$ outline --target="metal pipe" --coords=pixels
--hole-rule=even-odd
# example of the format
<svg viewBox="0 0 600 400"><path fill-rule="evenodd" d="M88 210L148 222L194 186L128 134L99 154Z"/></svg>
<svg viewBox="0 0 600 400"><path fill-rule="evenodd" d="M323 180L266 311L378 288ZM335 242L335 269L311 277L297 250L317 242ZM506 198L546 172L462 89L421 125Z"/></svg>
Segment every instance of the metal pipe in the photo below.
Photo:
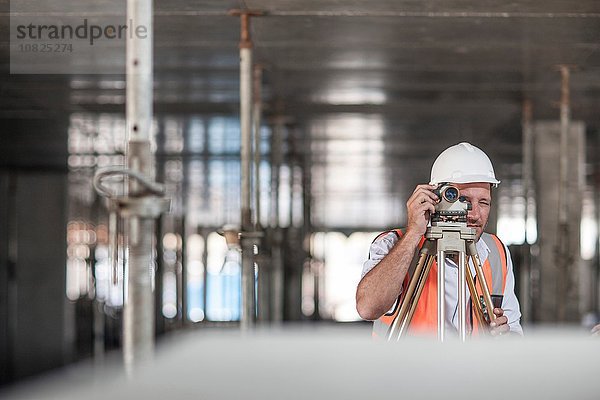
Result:
<svg viewBox="0 0 600 400"><path fill-rule="evenodd" d="M559 269L558 296L558 309L557 316L559 321L563 321L566 319L567 299L570 283L570 254L569 243L571 235L568 217L569 212L568 191L569 147L570 103L569 83L570 77L570 71L569 67L562 64L559 68L561 75L560 125L560 156L559 174L558 235L558 251L557 264Z"/></svg>
<svg viewBox="0 0 600 400"><path fill-rule="evenodd" d="M465 253L459 253L458 278L458 323L459 337L462 342L466 341L466 308L467 304L466 297L466 274Z"/></svg>
<svg viewBox="0 0 600 400"><path fill-rule="evenodd" d="M276 228L280 226L279 216L279 196L280 174L282 159L282 126L283 122L278 118L274 121L274 125L272 130L271 151L271 188L270 211L271 216L270 221L270 226Z"/></svg>
<svg viewBox="0 0 600 400"><path fill-rule="evenodd" d="M261 182L260 175L261 153L261 128L262 106L262 75L263 69L261 65L255 65L253 69L253 151L254 158L253 175L253 183L252 188L254 200L254 230L262 236L261 215ZM258 254L256 258L257 276L257 294L256 298L257 304L257 320L263 322L268 321L270 313L269 298L269 294L270 266L265 257L264 243L261 239L257 237L256 242L258 246Z"/></svg>
<svg viewBox="0 0 600 400"><path fill-rule="evenodd" d="M254 88L253 92L254 98L253 116L254 134L254 171L255 217L255 229L260 229L260 173L261 153L260 149L261 139L261 127L262 105L262 66L258 65L254 65L253 78Z"/></svg>
<svg viewBox="0 0 600 400"><path fill-rule="evenodd" d="M152 111L152 31L152 0L128 0L127 5L128 20L134 25L129 28L144 27L146 35L128 35L127 41L126 60L127 85L126 102L127 129L128 137L127 160L128 168L141 173L152 180L154 175L154 169L150 146ZM154 348L154 299L152 293L152 236L154 232L154 220L146 218L130 217L127 228L129 252L127 274L127 293L124 306L124 336L123 349L126 368L130 371L138 362L151 356ZM128 190L130 194L134 194L139 190L137 180L130 180Z"/></svg>
<svg viewBox="0 0 600 400"><path fill-rule="evenodd" d="M252 139L251 135L252 125L252 51L250 47L242 48L240 50L240 101L241 109L240 113L241 127L241 219L242 233L241 237L242 257L242 301L241 330L251 329L255 322L255 279L253 245L253 240L244 234L253 231L250 190L252 166L251 151Z"/></svg>
<svg viewBox="0 0 600 400"><path fill-rule="evenodd" d="M525 222L524 235L526 241L529 245L533 244L532 232L529 228L529 221L535 217L535 198L533 182L533 139L532 116L532 103L530 99L525 99L523 103L522 120L522 171L523 193L525 200L525 213L524 218ZM523 313L523 320L532 318L531 312L532 308L532 288L534 279L532 273L531 250L521 268L520 278L520 296L521 306Z"/></svg>
<svg viewBox="0 0 600 400"><path fill-rule="evenodd" d="M570 120L569 87L570 70L566 65L560 65L561 81L560 121L560 174L559 209L559 223L562 225L568 223L568 203L567 199L568 187L568 152L569 148L568 137Z"/></svg>
<svg viewBox="0 0 600 400"><path fill-rule="evenodd" d="M242 231L252 229L251 222L251 197L250 193L252 165L252 160L251 156L252 148L252 49L249 47L240 47L240 112L241 134L241 197Z"/></svg>
<svg viewBox="0 0 600 400"><path fill-rule="evenodd" d="M283 271L282 248L283 234L280 228L279 207L280 170L282 158L282 130L283 118L277 118L274 122L271 141L271 188L270 211L270 222L273 232L271 246L271 285L272 291L271 302L272 300L271 315L272 321L277 323L282 321L284 313L283 306L283 292L284 280Z"/></svg>
<svg viewBox="0 0 600 400"><path fill-rule="evenodd" d="M533 216L533 202L534 198L533 191L533 142L532 119L532 105L531 100L527 99L523 103L522 128L522 145L523 149L522 162L523 192L526 204L525 211L525 237L528 242L528 219Z"/></svg>
<svg viewBox="0 0 600 400"><path fill-rule="evenodd" d="M302 178L302 195L303 217L304 235L305 233L307 240L312 232L311 210L312 208L312 170L313 161L310 152L306 150L310 148L310 140L307 135L303 135L305 138L303 144L303 155ZM309 251L309 255L313 254Z"/></svg>
<svg viewBox="0 0 600 400"><path fill-rule="evenodd" d="M256 243L252 221L251 189L252 169L252 106L253 98L252 94L253 82L252 60L253 56L253 46L250 36L250 16L261 14L244 10L231 10L230 15L239 15L241 23L240 40L240 119L241 141L240 161L241 177L241 236L242 258L242 310L240 324L242 330L247 330L254 326L256 318L256 311L255 290L256 286L254 255L254 247Z"/></svg>
<svg viewBox="0 0 600 400"><path fill-rule="evenodd" d="M437 320L438 328L438 340L443 343L445 336L445 251L438 251L437 256L437 280L438 294L437 298L438 304L438 316Z"/></svg>

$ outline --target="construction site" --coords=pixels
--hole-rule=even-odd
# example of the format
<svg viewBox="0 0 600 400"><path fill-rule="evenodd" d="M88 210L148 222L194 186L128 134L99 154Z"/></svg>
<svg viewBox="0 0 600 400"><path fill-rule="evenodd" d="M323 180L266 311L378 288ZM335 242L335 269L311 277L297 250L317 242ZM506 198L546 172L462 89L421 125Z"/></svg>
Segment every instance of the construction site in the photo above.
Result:
<svg viewBox="0 0 600 400"><path fill-rule="evenodd" d="M0 397L8 399L202 398L332 398L399 397L595 399L600 395L600 173L600 2L594 0L441 1L235 0L20 1L0 0L0 127Z"/></svg>

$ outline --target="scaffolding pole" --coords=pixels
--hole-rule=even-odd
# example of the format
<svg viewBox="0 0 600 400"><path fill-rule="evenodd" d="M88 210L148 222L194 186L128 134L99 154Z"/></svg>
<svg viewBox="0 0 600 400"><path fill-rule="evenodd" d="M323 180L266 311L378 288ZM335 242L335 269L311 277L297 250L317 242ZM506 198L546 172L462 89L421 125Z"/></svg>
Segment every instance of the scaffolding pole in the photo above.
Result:
<svg viewBox="0 0 600 400"><path fill-rule="evenodd" d="M261 180L260 174L261 152L261 139L262 95L262 79L263 67L260 65L255 65L253 71L253 138L254 166L253 173L254 221L254 228L256 232L262 232L261 217ZM257 320L260 322L265 322L269 320L270 311L269 300L269 291L270 267L265 255L264 246L264 242L259 238L257 238L258 254L256 258L257 270Z"/></svg>
<svg viewBox="0 0 600 400"><path fill-rule="evenodd" d="M263 67L255 64L253 72L253 82L254 86L253 95L254 102L253 113L254 157L254 203L255 211L254 215L255 229L260 230L261 228L260 215L260 208L261 204L260 200L260 174L261 152L260 148L261 140L261 127L262 105L262 75Z"/></svg>
<svg viewBox="0 0 600 400"><path fill-rule="evenodd" d="M272 231L271 254L271 263L270 267L271 271L271 320L277 324L283 322L284 310L283 289L284 291L283 254L282 250L283 242L283 234L280 224L279 194L280 186L280 173L282 162L283 129L284 117L276 117L273 122L271 142L271 188L270 211L270 223Z"/></svg>
<svg viewBox="0 0 600 400"><path fill-rule="evenodd" d="M126 111L128 140L127 153L127 164L129 169L140 173L150 179L154 180L154 168L150 144L152 113L152 31L152 0L127 0L127 18L134 25L129 28L144 27L148 35L130 35L127 40L126 61L127 86L126 95ZM127 270L127 289L124 307L124 339L123 346L125 365L130 370L141 361L152 356L154 345L154 300L152 292L152 242L154 231L154 219L134 215L129 218L127 228L129 248ZM138 182L130 178L128 186L129 196L135 196L141 191Z"/></svg>
<svg viewBox="0 0 600 400"><path fill-rule="evenodd" d="M569 67L562 64L559 68L561 75L560 123L559 186L558 221L558 258L559 274L560 278L558 284L558 321L565 321L567 317L567 304L570 287L572 264L570 252L570 240L569 235L573 233L570 228L569 218L569 187L568 183L569 161L570 96L569 86L570 76L570 71Z"/></svg>
<svg viewBox="0 0 600 400"><path fill-rule="evenodd" d="M535 216L535 198L533 182L533 139L532 116L532 103L530 99L523 100L522 119L522 170L523 192L525 200L525 239L527 244L531 245L533 233L529 226L530 222ZM520 298L524 319L532 320L532 286L535 280L532 276L531 250L526 246L528 250L525 263L521 268L520 281L520 285L521 291Z"/></svg>
<svg viewBox="0 0 600 400"><path fill-rule="evenodd" d="M255 283L256 285L254 254L258 236L252 221L252 200L251 189L253 165L252 150L252 107L253 97L252 93L253 85L253 46L250 36L250 17L261 15L261 13L247 10L230 10L229 15L240 16L241 21L240 56L240 117L241 139L241 232L242 278L242 310L240 324L242 330L248 330L254 327L256 318Z"/></svg>

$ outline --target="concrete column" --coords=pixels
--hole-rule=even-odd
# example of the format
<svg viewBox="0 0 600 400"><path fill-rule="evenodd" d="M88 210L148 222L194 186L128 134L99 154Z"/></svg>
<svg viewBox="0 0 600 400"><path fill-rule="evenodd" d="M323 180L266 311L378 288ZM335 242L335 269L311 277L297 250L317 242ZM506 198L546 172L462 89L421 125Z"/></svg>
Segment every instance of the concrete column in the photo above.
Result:
<svg viewBox="0 0 600 400"><path fill-rule="evenodd" d="M538 260L539 286L540 290L534 302L534 312L539 322L578 322L581 314L579 303L580 294L579 276L582 271L582 261L580 255L580 229L585 167L585 125L577 121L569 123L566 157L566 186L565 197L567 218L564 224L559 223L559 207L561 123L552 121L539 121L532 124L534 145L535 190L537 198L538 243L540 251Z"/></svg>
<svg viewBox="0 0 600 400"><path fill-rule="evenodd" d="M0 276L0 322L0 361L0 385L5 384L11 380L13 374L12 367L12 358L11 354L13 346L10 326L12 321L10 319L11 316L9 304L10 299L9 292L9 287L10 277L14 275L14 264L9 255L9 243L11 222L14 218L14 195L11 195L11 178L11 174L7 171L0 170Z"/></svg>
<svg viewBox="0 0 600 400"><path fill-rule="evenodd" d="M280 227L279 214L279 199L280 169L282 162L282 143L283 127L281 121L275 121L271 131L271 192L270 204L271 246L270 282L271 294L271 320L276 323L283 321L284 307L283 293L284 285L283 260L282 244L283 240L283 233Z"/></svg>
<svg viewBox="0 0 600 400"><path fill-rule="evenodd" d="M74 309L65 297L66 281L67 163L68 151L67 147L68 113L36 119L3 119L3 133L0 137L0 385L62 366L73 358L75 339L75 317L68 314Z"/></svg>
<svg viewBox="0 0 600 400"><path fill-rule="evenodd" d="M0 196L0 260L0 335L0 383L5 383L62 366L70 343L65 343L66 332L68 328L65 316L67 301L65 297L66 233L66 208L67 178L65 173L60 171L3 171L0 175L0 188L4 190Z"/></svg>

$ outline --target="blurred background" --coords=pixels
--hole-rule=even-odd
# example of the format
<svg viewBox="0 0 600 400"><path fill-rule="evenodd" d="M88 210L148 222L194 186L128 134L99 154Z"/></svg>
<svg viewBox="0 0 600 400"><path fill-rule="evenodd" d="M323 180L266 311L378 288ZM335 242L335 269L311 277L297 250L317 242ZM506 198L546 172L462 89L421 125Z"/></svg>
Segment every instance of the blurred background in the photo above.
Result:
<svg viewBox="0 0 600 400"><path fill-rule="evenodd" d="M172 209L158 219L151 234L155 249L152 269L156 337L182 330L239 329L242 309L242 260L238 246L227 244L222 231L241 229L241 174L239 17L227 14L230 9L260 10L264 15L251 18L250 32L254 47L254 84L261 89L262 116L258 127L252 204L255 229L263 235L253 248L256 289L256 325L267 329L291 323L356 325L369 337L370 323L361 321L355 309L355 289L371 242L379 232L406 224L405 203L416 184L427 182L432 161L447 146L468 140L488 153L502 182L493 194L493 211L487 228L511 247L524 330L545 326L588 330L600 319L599 312L600 100L600 4L595 0L444 1L226 0L173 0L154 3L154 53L152 138L157 182L164 182ZM127 139L125 47L108 48L103 60L85 60L81 63L108 62L118 73L78 73L76 67L48 74L11 72L10 19L20 16L7 0L0 0L0 69L0 383L6 384L83 359L98 358L123 346L123 305L127 258L122 234L116 274L109 260L109 216L106 200L95 192L91 181L98 168L125 164ZM55 18L67 17L72 1L56 1Z"/></svg>

